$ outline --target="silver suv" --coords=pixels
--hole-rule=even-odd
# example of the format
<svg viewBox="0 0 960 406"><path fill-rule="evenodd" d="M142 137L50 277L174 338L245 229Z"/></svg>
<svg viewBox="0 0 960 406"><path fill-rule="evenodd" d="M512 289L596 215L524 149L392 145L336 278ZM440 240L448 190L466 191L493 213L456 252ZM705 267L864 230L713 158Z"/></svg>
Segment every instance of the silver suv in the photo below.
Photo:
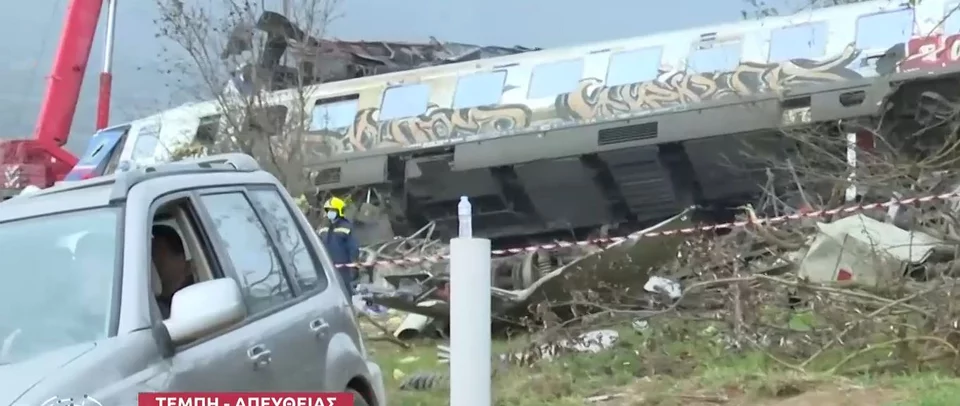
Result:
<svg viewBox="0 0 960 406"><path fill-rule="evenodd" d="M106 406L134 406L139 392L200 391L353 391L356 405L386 405L381 370L367 355L351 305L328 255L283 186L246 154L229 154L148 167L79 182L60 185L0 203L0 272L0 405L40 405L52 398L90 396ZM152 245L152 234L157 226L175 229L192 282L174 292L165 311L158 303L166 284L158 273L161 260Z"/></svg>

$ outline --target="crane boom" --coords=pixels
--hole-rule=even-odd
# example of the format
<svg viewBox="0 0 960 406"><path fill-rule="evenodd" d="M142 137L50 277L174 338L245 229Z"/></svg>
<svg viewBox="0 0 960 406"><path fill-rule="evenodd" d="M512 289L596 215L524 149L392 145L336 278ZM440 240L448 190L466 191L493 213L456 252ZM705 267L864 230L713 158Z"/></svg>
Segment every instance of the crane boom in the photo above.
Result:
<svg viewBox="0 0 960 406"><path fill-rule="evenodd" d="M47 87L40 110L34 134L36 140L62 146L66 144L74 116L97 27L103 0L70 0L66 14L57 51L54 60L51 74L47 80Z"/></svg>
<svg viewBox="0 0 960 406"><path fill-rule="evenodd" d="M63 147L67 141L75 114L98 23L103 0L69 0L59 42L38 116L33 139L0 141L0 176L3 180L0 191L15 190L30 185L46 187L63 178L77 162L77 158Z"/></svg>
<svg viewBox="0 0 960 406"><path fill-rule="evenodd" d="M100 74L96 122L96 130L99 131L105 129L109 122L109 116L112 82L113 50L114 46L116 15L117 0L108 0L107 9L107 17L106 38L104 48L104 55L103 68Z"/></svg>

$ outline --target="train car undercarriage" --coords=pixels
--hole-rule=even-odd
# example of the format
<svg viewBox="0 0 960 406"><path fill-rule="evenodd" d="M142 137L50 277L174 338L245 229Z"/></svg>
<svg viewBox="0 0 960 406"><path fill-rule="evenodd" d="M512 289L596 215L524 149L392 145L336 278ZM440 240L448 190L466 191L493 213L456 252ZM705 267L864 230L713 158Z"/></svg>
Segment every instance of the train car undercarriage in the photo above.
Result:
<svg viewBox="0 0 960 406"><path fill-rule="evenodd" d="M943 144L946 136L954 134L960 82L954 73L931 79L876 78L793 95L789 98L767 97L747 102L740 100L634 119L554 129L539 133L517 135L404 154L393 154L385 159L386 175L384 180L351 187L335 187L349 182L350 163L338 165L335 182L325 182L322 170L317 180L321 199L330 194L347 195L361 203L356 214L362 238L371 242L410 232L435 221L437 233L447 239L456 233L457 203L461 195L469 196L474 207L474 234L490 238L499 246L625 234L667 218L691 205L702 206L700 222L726 221L740 204L755 203L764 191L789 194L797 176L783 173L783 163L800 154L813 153L791 134L805 133L830 142L811 149L843 162L846 133L877 134L904 154L922 155ZM811 185L809 193L830 193L831 185ZM362 159L353 161L353 165L370 165ZM922 138L915 134L924 129Z"/></svg>

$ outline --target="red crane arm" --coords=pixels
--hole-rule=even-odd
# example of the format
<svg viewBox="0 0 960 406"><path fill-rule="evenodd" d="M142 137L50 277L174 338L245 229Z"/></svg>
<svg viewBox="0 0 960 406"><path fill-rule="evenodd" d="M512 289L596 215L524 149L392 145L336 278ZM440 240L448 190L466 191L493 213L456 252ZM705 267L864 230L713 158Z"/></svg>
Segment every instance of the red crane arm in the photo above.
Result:
<svg viewBox="0 0 960 406"><path fill-rule="evenodd" d="M70 0L66 13L58 48L54 58L52 70L41 106L34 134L36 140L44 144L48 143L59 147L66 144L74 116L97 27L103 0ZM64 155L50 151L52 155Z"/></svg>
<svg viewBox="0 0 960 406"><path fill-rule="evenodd" d="M0 144L0 194L5 196L11 190L16 190L31 185L46 187L63 178L77 164L77 158L63 147L67 141L79 98L84 75L95 36L103 0L69 0L58 46L35 128L33 139L19 140L3 140Z"/></svg>

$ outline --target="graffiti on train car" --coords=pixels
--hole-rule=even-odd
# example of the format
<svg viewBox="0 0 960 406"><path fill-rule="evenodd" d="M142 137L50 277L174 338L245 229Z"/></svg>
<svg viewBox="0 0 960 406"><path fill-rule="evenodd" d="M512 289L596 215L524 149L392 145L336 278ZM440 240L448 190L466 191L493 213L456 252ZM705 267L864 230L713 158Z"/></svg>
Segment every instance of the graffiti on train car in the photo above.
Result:
<svg viewBox="0 0 960 406"><path fill-rule="evenodd" d="M800 59L776 63L743 62L731 71L712 73L699 73L683 71L662 71L657 80L605 87L600 79L583 79L576 91L557 97L556 106L558 117L569 120L585 120L636 113L643 110L654 110L707 101L746 96L771 91L778 92L786 88L848 80L862 77L859 73L847 67L859 56L859 50L849 45L842 54L820 61Z"/></svg>
<svg viewBox="0 0 960 406"><path fill-rule="evenodd" d="M900 63L899 70L905 72L926 69L932 69L943 68L949 65L956 64L960 59L960 34L948 35L943 35L938 34L934 35L913 38L906 43L906 58Z"/></svg>
<svg viewBox="0 0 960 406"><path fill-rule="evenodd" d="M398 147L411 147L439 141L455 139L478 134L489 134L506 132L531 126L532 114L531 108L521 104L505 104L457 109L430 106L426 113L418 116L382 121L378 120L379 109L375 108L364 109L358 112L352 126L344 131L322 136L319 143L312 145L312 149L320 154L363 151L375 148ZM339 142L329 143L330 139L338 139Z"/></svg>
<svg viewBox="0 0 960 406"><path fill-rule="evenodd" d="M426 113L419 116L383 121L378 120L379 108L368 108L358 112L351 128L323 136L321 141L310 146L319 155L325 155L392 147L418 147L441 144L479 135L489 136L519 130L536 125L605 118L621 115L632 115L707 101L746 96L767 92L777 92L790 88L862 78L858 72L850 68L859 57L861 52L851 45L838 55L821 60L798 59L777 63L742 62L734 70L717 73L697 73L682 71L662 71L656 80L615 86L604 86L602 80L590 78L582 80L575 91L558 96L553 106L537 112L535 122L532 108L523 104L512 104L456 109L431 106Z"/></svg>

